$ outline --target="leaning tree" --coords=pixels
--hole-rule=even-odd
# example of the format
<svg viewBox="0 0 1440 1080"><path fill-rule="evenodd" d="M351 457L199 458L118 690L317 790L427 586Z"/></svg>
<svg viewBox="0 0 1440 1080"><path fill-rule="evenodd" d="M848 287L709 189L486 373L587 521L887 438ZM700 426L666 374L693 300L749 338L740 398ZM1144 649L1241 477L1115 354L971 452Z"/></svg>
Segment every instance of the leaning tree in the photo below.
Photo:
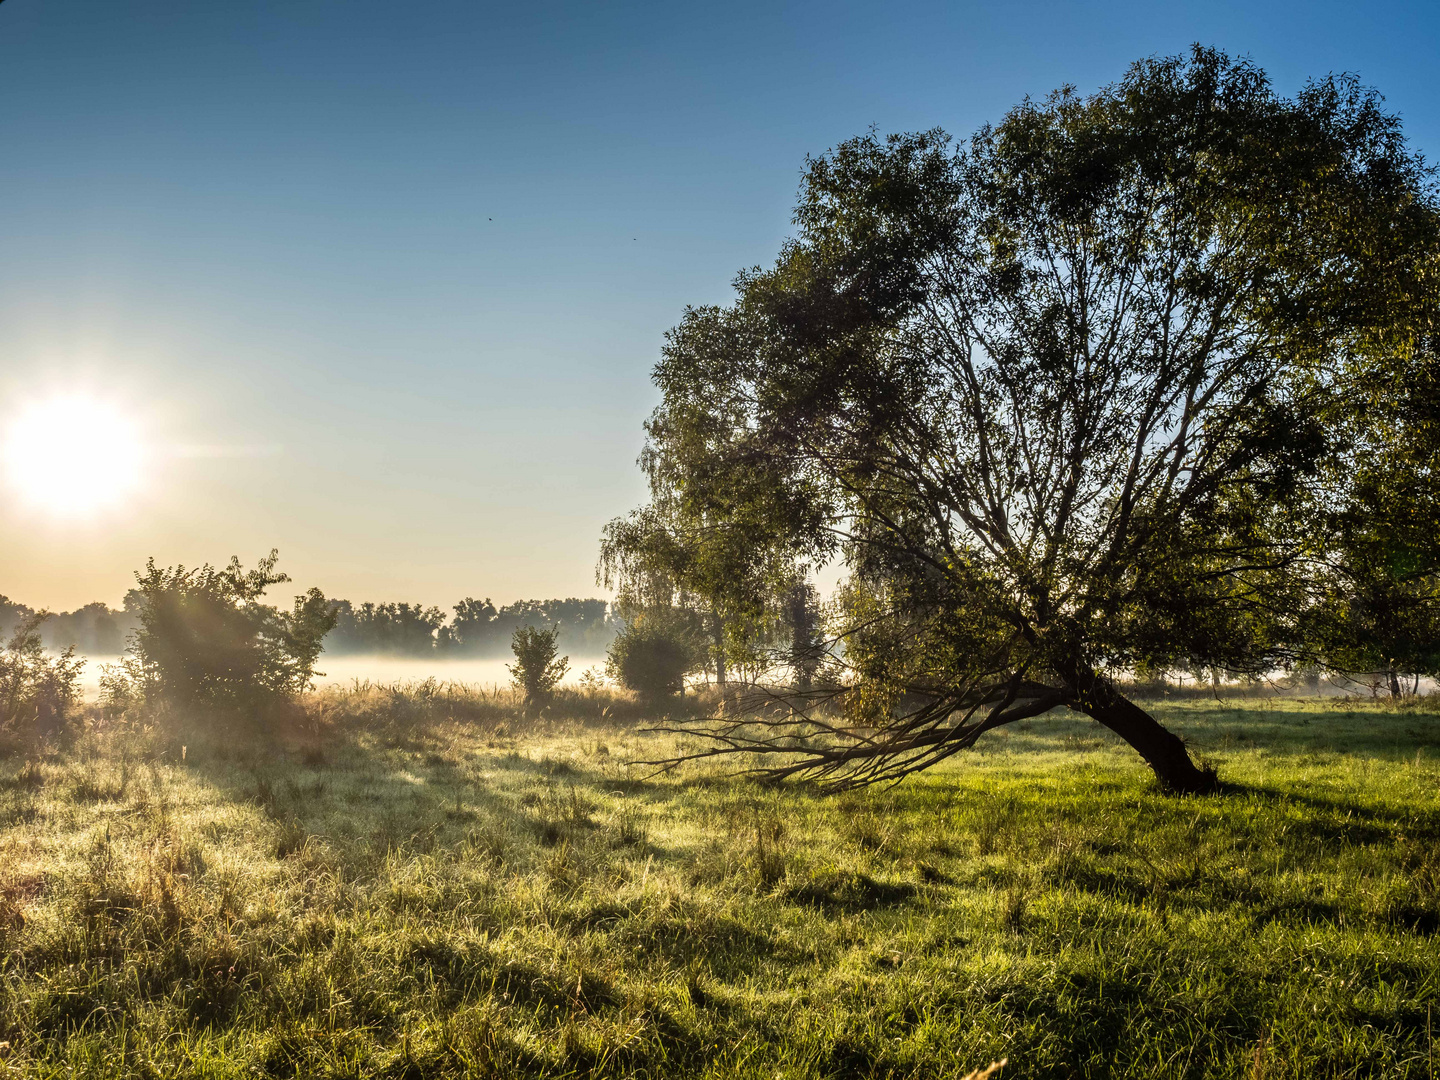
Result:
<svg viewBox="0 0 1440 1080"><path fill-rule="evenodd" d="M1117 689L1115 676L1138 665L1192 664L1258 675L1306 651L1304 620L1332 572L1333 524L1344 516L1360 386L1373 395L1377 371L1404 369L1426 333L1435 295L1437 206L1428 171L1374 95L1344 77L1314 82L1292 99L1279 96L1255 66L1197 47L1189 57L1141 61L1118 83L1087 98L1068 88L1018 107L956 149L942 132L855 139L808 163L795 219L798 231L771 269L742 273L733 305L686 310L654 372L664 400L648 424L650 467L685 520L752 523L754 540L813 563L840 558L847 569L832 628L849 673L829 691L843 703L707 727L713 754L758 754L768 776L809 776L832 788L902 777L971 745L986 731L1063 706L1089 715L1137 749L1165 788L1189 793L1214 787L1214 771L1196 767L1182 741Z"/></svg>

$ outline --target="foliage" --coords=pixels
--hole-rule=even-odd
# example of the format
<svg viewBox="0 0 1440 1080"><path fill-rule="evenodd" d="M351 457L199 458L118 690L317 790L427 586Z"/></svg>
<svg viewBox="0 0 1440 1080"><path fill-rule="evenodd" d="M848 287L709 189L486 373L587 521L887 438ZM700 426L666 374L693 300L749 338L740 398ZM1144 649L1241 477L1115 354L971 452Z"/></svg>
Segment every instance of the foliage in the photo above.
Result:
<svg viewBox="0 0 1440 1080"><path fill-rule="evenodd" d="M454 606L454 615L451 625L442 631L446 636L446 644L450 647L478 653L492 635L492 627L497 623L499 613L491 599L487 597L482 601L467 597Z"/></svg>
<svg viewBox="0 0 1440 1080"><path fill-rule="evenodd" d="M508 667L515 685L523 690L527 709L533 711L548 701L569 667L568 657L558 657L559 626L546 629L533 626L520 626L512 634L512 649L517 661Z"/></svg>
<svg viewBox="0 0 1440 1080"><path fill-rule="evenodd" d="M14 1076L668 1077L959 1077L1003 1056L1013 1077L1378 1077L1427 1080L1440 1053L1432 1012L1440 965L1434 930L1440 917L1440 779L1427 717L1394 710L1269 699L1160 708L1165 721L1224 762L1235 796L1201 803L1159 797L1130 753L1080 718L1008 729L970 758L898 787L821 800L811 790L724 783L705 765L638 784L622 761L672 752L656 737L601 722L526 726L522 738L472 721L441 691L431 725L373 729L331 743L322 762L218 738L195 742L121 732L0 769L0 942L6 965L0 1000L6 1070ZM384 692L325 690L326 715L379 706Z"/></svg>
<svg viewBox="0 0 1440 1080"><path fill-rule="evenodd" d="M445 623L445 614L437 607L406 603L362 603L354 606L348 600L336 600L331 602L335 615L335 627L327 637L326 649L333 652L366 652L403 655L423 655L431 653L435 648L437 633Z"/></svg>
<svg viewBox="0 0 1440 1080"><path fill-rule="evenodd" d="M36 612L21 621L10 636L0 654L0 736L8 736L52 733L62 725L79 696L79 676L85 662L75 657L73 646L56 657L46 653L39 630L47 616L46 612Z"/></svg>
<svg viewBox="0 0 1440 1080"><path fill-rule="evenodd" d="M211 566L158 568L150 559L143 574L137 572L139 628L133 636L129 664L113 673L111 694L156 701L180 709L234 713L266 709L310 686L323 638L335 623L334 609L317 588L295 598L291 611L285 613L260 601L270 587L290 580L275 570L278 554L273 551L251 570L245 570L236 557L222 570Z"/></svg>
<svg viewBox="0 0 1440 1080"><path fill-rule="evenodd" d="M1440 421L1440 355L1434 337L1424 337L1406 356L1380 364L1358 388L1351 412L1338 418L1349 424L1353 449L1336 461L1330 484L1351 497L1330 510L1336 542L1328 553L1322 598L1307 615L1306 638L1316 643L1315 654L1328 668L1354 676L1379 675L1397 698L1402 692L1402 676L1440 676Z"/></svg>
<svg viewBox="0 0 1440 1080"><path fill-rule="evenodd" d="M1355 463L1362 397L1398 393L1377 371L1410 370L1435 311L1438 216L1429 176L1373 93L1332 77L1282 99L1254 66L1199 47L1191 57L1140 61L1116 84L1086 98L1069 89L1023 104L955 150L942 132L854 139L809 164L795 217L800 230L770 270L742 273L733 306L687 310L654 373L664 399L649 425L649 454L692 519L759 526L754 543L815 565L838 555L849 569L838 628L852 676L847 693L858 734L795 719L784 740L721 729L726 750L790 755L774 776L807 771L839 786L903 776L967 747L984 733L1062 705L1088 714L1133 744L1169 788L1207 791L1215 778L1192 763L1182 743L1118 691L1113 676L1139 665L1192 667L1258 675L1316 652L1303 617L1333 580L1321 567L1336 544L1336 506L1355 497L1332 482Z"/></svg>
<svg viewBox="0 0 1440 1080"><path fill-rule="evenodd" d="M592 656L602 652L611 632L607 619L607 601L597 599L522 600L497 608L491 599L478 600L468 596L454 606L454 616L448 621L441 608L408 603L352 603L346 600L333 600L337 618L335 629L326 637L325 650L334 653L379 653L405 655L498 656L508 651L513 632L521 626L559 625L561 646Z"/></svg>
<svg viewBox="0 0 1440 1080"><path fill-rule="evenodd" d="M682 608L656 607L639 612L614 638L607 656L607 673L620 685L636 693L644 700L654 702L682 693L686 676L704 669L707 650L705 630L695 612Z"/></svg>
<svg viewBox="0 0 1440 1080"><path fill-rule="evenodd" d="M1418 566L1381 537L1343 550L1331 592L1308 614L1309 630L1327 667L1355 678L1371 674L1379 675L1395 698L1406 692L1411 678L1440 675L1440 578L1433 569Z"/></svg>
<svg viewBox="0 0 1440 1080"><path fill-rule="evenodd" d="M42 643L51 650L60 651L73 646L79 652L90 655L117 655L123 651L125 635L136 626L133 613L129 608L117 612L98 600L69 612L47 613L39 628ZM39 613L0 594L0 635L12 634L23 622Z"/></svg>
<svg viewBox="0 0 1440 1080"><path fill-rule="evenodd" d="M690 612L705 631L706 667L723 686L732 667L764 668L763 650L781 637L786 591L792 581L804 573L776 547L759 541L765 532L759 522L748 519L720 521L713 515L686 513L686 504L677 497L662 455L649 454L641 459L649 474L652 503L606 525L602 538L596 581L617 591L616 609L627 617L639 612L679 608Z"/></svg>
<svg viewBox="0 0 1440 1080"><path fill-rule="evenodd" d="M572 597L543 600L521 600L496 608L488 598L482 604L468 598L456 606L451 648L458 653L468 655L485 655L494 651L497 642L508 642L519 627L553 625L559 629L558 647L594 656L602 652L613 630L607 615L609 606L605 600Z"/></svg>

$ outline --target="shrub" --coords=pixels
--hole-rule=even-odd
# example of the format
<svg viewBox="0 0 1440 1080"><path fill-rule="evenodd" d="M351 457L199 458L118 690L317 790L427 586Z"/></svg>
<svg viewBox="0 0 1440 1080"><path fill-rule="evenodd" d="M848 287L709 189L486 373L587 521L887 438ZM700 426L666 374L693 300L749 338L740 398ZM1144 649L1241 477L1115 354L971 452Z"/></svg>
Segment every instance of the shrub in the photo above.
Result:
<svg viewBox="0 0 1440 1080"><path fill-rule="evenodd" d="M73 646L58 656L47 656L38 628L49 613L38 612L22 620L0 654L0 735L49 734L61 726L78 697L78 680L85 661L75 658Z"/></svg>
<svg viewBox="0 0 1440 1080"><path fill-rule="evenodd" d="M126 705L138 700L212 712L265 711L311 685L323 637L334 624L335 614L318 588L295 598L292 610L286 613L260 601L269 586L289 581L288 576L276 572L277 553L273 551L252 570L244 570L237 558L221 570L211 566L159 568L150 559L143 574L137 572L139 628L134 632L126 660L108 670L102 686L109 704Z"/></svg>
<svg viewBox="0 0 1440 1080"><path fill-rule="evenodd" d="M555 687L568 670L568 657L557 657L560 627L556 625L548 629L532 626L521 626L513 632L511 646L516 658L515 664L507 666L515 685L524 691L526 710L532 712L550 700Z"/></svg>
<svg viewBox="0 0 1440 1080"><path fill-rule="evenodd" d="M702 669L705 662L705 643L698 627L688 612L672 609L656 609L640 613L614 638L607 655L607 670L614 679L646 700L655 701L683 692L685 676Z"/></svg>

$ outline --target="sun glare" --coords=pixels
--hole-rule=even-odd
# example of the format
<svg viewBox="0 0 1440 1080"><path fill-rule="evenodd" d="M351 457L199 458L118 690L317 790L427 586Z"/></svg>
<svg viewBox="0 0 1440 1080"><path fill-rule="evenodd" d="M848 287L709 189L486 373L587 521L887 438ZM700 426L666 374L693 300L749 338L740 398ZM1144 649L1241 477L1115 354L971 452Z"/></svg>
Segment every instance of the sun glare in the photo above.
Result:
<svg viewBox="0 0 1440 1080"><path fill-rule="evenodd" d="M50 398L21 409L4 433L3 464L10 488L23 503L55 516L71 518L89 516L118 506L140 488L146 455L138 426L111 403L88 396L69 395Z"/></svg>

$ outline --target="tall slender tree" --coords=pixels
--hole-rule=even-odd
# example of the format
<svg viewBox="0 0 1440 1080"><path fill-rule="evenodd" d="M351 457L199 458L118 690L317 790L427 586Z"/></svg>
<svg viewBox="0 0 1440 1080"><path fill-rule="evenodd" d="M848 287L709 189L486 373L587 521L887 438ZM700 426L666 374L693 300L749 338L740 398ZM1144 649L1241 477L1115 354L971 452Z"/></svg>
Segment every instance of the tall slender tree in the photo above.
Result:
<svg viewBox="0 0 1440 1080"><path fill-rule="evenodd" d="M689 514L665 475L651 474L652 503L608 524L603 532L597 582L618 591L617 608L628 619L648 610L685 608L703 622L717 684L726 685L730 658L752 654L758 639L767 638L781 619L785 594L797 571L785 557L783 546L767 540L768 527L746 518L724 521L709 513Z"/></svg>

